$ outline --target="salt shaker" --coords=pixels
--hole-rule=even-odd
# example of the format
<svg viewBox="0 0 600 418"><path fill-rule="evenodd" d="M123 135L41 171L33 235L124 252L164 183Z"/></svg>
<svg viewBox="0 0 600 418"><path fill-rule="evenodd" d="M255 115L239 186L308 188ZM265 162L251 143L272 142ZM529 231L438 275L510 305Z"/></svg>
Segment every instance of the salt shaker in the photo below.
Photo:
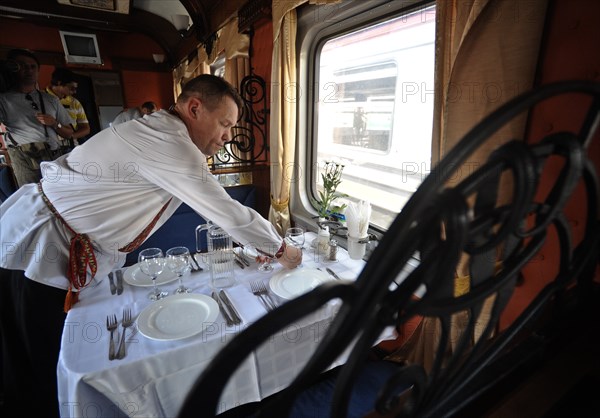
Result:
<svg viewBox="0 0 600 418"><path fill-rule="evenodd" d="M319 229L317 239L317 249L319 253L323 254L327 254L328 247L330 238L330 235L328 226L323 227L325 228Z"/></svg>
<svg viewBox="0 0 600 418"><path fill-rule="evenodd" d="M331 261L337 261L337 251L338 247L337 244L337 240L333 239L332 238L329 242L329 252L328 259Z"/></svg>

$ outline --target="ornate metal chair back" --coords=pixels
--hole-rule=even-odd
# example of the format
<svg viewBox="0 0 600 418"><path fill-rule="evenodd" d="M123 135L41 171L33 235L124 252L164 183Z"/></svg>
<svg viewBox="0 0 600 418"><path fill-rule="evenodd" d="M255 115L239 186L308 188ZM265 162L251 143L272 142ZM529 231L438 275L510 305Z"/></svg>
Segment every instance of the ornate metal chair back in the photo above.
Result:
<svg viewBox="0 0 600 418"><path fill-rule="evenodd" d="M297 393L312 384L347 347L354 344L349 357L338 376L332 406L331 417L345 417L353 383L371 348L385 327L397 326L418 315L437 321L439 331L431 365L409 363L388 381L373 408L382 415L426 417L453 416L497 379L490 371L518 345L523 333L530 332L540 315L563 292L574 284L581 288L590 287L598 258L599 223L598 218L598 181L587 151L600 121L600 83L564 82L540 87L505 104L472 129L443 159L423 182L383 237L355 283L330 282L281 306L247 328L222 350L199 378L188 396L180 416L214 416L223 387L242 360L273 334L333 299L341 299L341 307L325 338L289 388L261 405L257 417L286 416ZM592 99L579 132L562 132L549 135L534 144L515 139L497 148L483 165L456 185L448 184L455 169L465 163L472 153L510 120L551 97L573 93L587 95ZM522 269L536 254L547 239L551 230L558 242L560 252L556 274L509 327L498 333L498 322L513 293ZM576 187L583 190L586 222L576 246L564 207ZM559 175L549 191L540 191L540 181L550 160L560 162ZM416 256L420 264L396 284L400 274ZM464 320L458 331L453 322L458 315ZM468 274L457 278L458 267L463 267ZM411 389L400 397L399 387ZM420 289L425 291L419 299L413 296Z"/></svg>

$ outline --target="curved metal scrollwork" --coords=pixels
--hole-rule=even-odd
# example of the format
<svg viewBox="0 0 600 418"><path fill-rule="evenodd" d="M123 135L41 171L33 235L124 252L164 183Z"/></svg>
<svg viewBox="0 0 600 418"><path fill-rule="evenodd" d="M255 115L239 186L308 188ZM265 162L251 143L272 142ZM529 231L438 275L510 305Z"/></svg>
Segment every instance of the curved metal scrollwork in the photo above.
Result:
<svg viewBox="0 0 600 418"><path fill-rule="evenodd" d="M244 103L242 114L236 126L233 127L233 137L212 159L211 170L228 169L268 161L268 153L269 147L267 131L267 117L269 110L267 106L266 87L265 79L253 74L243 78L240 84L239 91Z"/></svg>
<svg viewBox="0 0 600 418"><path fill-rule="evenodd" d="M512 100L498 109L471 130L438 164L413 195L381 240L355 283L329 282L281 306L253 323L219 353L196 382L179 416L214 416L221 392L242 360L271 336L333 299L341 300L341 306L325 337L290 387L260 404L256 417L286 417L298 394L317 380L322 372L348 347L352 347L349 358L338 374L331 406L331 417L346 417L353 384L373 345L385 327L400 325L417 315L439 327L438 338L424 342L434 353L429 366L417 361L402 367L388 381L373 408L385 416L412 417L455 416L476 397L522 360L525 336L531 336L539 344L541 325L539 319L549 308L556 316L561 313L559 302L571 286L583 291L577 294L590 300L590 289L597 264L600 238L598 178L588 155L591 139L597 135L600 122L600 83L577 81L547 85ZM579 131L554 133L533 144L514 140L499 147L479 169L454 186L449 181L455 170L509 121L548 99L565 94L582 94L592 99ZM495 336L500 316L513 294L522 268L533 259L544 243L551 238L556 240L558 254L552 267L555 274L508 327ZM564 209L576 189L581 192L581 212L587 217L575 240ZM460 278L465 287L457 292L457 273L459 264L468 272ZM550 169L554 180L549 190L540 182ZM420 265L406 273L406 268L418 252ZM456 315L462 316L461 324L453 330ZM508 182L510 193L500 192ZM420 298L413 297L419 289L424 289ZM399 384L408 391L401 393L397 390ZM580 299L580 304L599 301ZM561 163L551 168L550 160Z"/></svg>

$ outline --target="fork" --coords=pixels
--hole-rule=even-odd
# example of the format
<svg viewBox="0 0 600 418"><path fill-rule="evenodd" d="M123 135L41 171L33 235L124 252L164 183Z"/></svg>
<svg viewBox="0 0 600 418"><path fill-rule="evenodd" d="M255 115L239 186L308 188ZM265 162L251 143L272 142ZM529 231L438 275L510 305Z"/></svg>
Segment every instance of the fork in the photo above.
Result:
<svg viewBox="0 0 600 418"><path fill-rule="evenodd" d="M250 282L252 292L255 296L259 297L267 310L270 311L276 308L275 303L271 299L269 294L263 282L258 281Z"/></svg>
<svg viewBox="0 0 600 418"><path fill-rule="evenodd" d="M131 309L127 309L123 311L122 325L123 331L120 341L118 350L117 359L123 359L126 355L125 344L126 332L126 328L130 327L134 323L131 313Z"/></svg>
<svg viewBox="0 0 600 418"><path fill-rule="evenodd" d="M273 300L269 291L266 286L263 282L258 282L260 292L264 295L272 307L272 309L276 309L277 305L274 300Z"/></svg>
<svg viewBox="0 0 600 418"><path fill-rule="evenodd" d="M110 337L109 352L108 356L109 360L114 360L115 358L115 345L113 337L114 332L118 327L118 322L115 314L111 315L113 316L109 315L107 317L107 330L110 331Z"/></svg>

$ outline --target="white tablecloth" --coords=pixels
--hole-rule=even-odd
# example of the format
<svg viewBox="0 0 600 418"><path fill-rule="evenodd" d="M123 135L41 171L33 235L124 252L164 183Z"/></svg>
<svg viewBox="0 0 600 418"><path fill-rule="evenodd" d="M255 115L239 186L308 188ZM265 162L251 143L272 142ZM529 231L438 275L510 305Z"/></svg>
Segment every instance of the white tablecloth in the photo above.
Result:
<svg viewBox="0 0 600 418"><path fill-rule="evenodd" d="M83 290L79 303L67 314L58 366L58 393L62 417L111 417L120 416L143 417L175 417L194 381L219 350L241 330L266 312L259 299L250 292L250 281L261 280L267 285L271 275L256 271L256 263L244 269L236 268L235 272L238 285L226 290L245 322L240 325L228 328L220 314L213 326L192 337L175 341L154 341L139 334L135 326L127 330L127 357L122 360L108 361L109 333L106 328L106 315L115 313L120 320L124 308L131 308L135 317L152 302L145 297L151 288L130 286L125 282L123 295L111 295L106 277L96 287ZM249 357L231 380L222 397L219 408L221 412L241 404L260 400L286 387L319 343L338 307L334 301L277 334ZM364 266L363 260L350 260L344 249L339 249L337 262L328 261L308 248L314 235L308 233L302 268L329 267L343 279L355 279ZM184 282L195 293L210 294L208 268L201 272L192 273ZM175 281L161 286L172 294L177 286ZM346 358L340 358L332 367L344 362ZM273 273L282 267L276 265Z"/></svg>

